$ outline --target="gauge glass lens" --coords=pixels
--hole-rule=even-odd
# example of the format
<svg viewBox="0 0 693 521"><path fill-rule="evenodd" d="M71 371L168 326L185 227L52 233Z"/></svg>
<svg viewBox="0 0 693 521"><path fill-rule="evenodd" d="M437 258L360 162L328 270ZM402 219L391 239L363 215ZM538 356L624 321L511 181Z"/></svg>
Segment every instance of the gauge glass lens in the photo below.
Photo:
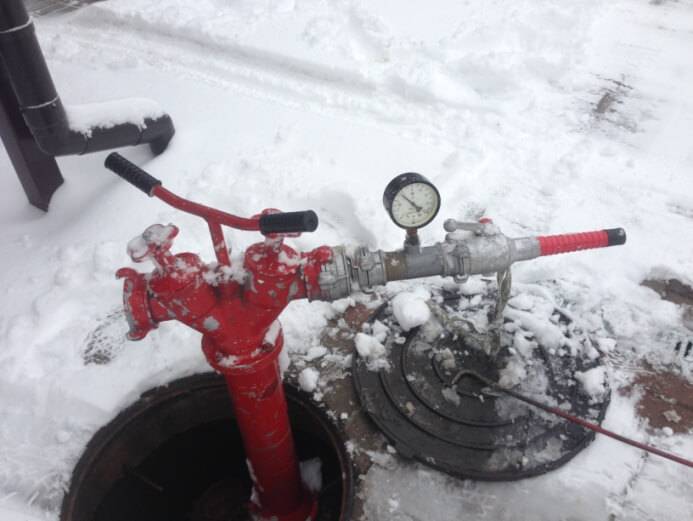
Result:
<svg viewBox="0 0 693 521"><path fill-rule="evenodd" d="M396 223L403 227L410 228L416 228L427 224L437 212L439 204L439 200L438 195L433 187L425 183L416 182L403 187L395 196L392 202L391 211L392 216Z"/></svg>

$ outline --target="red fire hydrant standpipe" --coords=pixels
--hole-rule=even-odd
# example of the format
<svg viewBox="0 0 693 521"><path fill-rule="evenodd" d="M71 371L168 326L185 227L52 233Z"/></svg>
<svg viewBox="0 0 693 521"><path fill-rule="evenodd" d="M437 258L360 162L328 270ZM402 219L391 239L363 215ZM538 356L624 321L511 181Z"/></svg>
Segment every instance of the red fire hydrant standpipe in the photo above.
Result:
<svg viewBox="0 0 693 521"><path fill-rule="evenodd" d="M180 198L161 186L161 182L115 152L106 158L106 166L136 187L178 209L204 218L209 227L217 262L208 266L194 253L173 254L169 251L179 228L173 225L152 225L128 244L128 253L135 262L152 261L156 270L146 275L129 268L121 268L116 275L124 280L124 304L130 327L129 339L141 340L162 321L177 320L202 333L202 349L210 365L225 376L247 457L248 467L254 484L251 509L257 518L284 521L314 520L317 514L317 498L302 485L278 362L283 343L281 327L277 319L289 302L302 298L332 300L345 297L354 291L396 280L424 277L433 275L460 276L506 270L512 263L545 255L624 244L625 232L621 229L567 235L513 239L505 236L489 221L469 224L446 220L446 231L471 230L475 236L466 239L450 232L443 243L420 248L415 244L394 252L360 250L348 255L343 248L322 246L306 253L299 253L284 244L282 239L317 229L318 219L313 211L284 213L271 209L249 219L239 217ZM258 231L265 235L265 241L251 245L245 253L242 271L232 266L221 225L243 230Z"/></svg>
<svg viewBox="0 0 693 521"><path fill-rule="evenodd" d="M289 421L278 361L284 340L277 318L292 299L305 297L307 285L318 275L320 264L330 259L329 249L323 247L302 256L282 243L282 237L316 229L318 219L313 212L274 214L267 210L263 216L244 219L182 199L162 187L161 183L116 153L108 156L106 165L139 188L178 209L200 216L208 222L218 263L208 267L193 253L171 254L169 250L179 229L172 225L153 225L127 246L133 261L151 260L157 269L147 276L129 268L118 269L117 276L124 279L124 303L130 325L129 339L140 340L162 321L177 320L203 333L202 347L209 363L225 377L246 451L248 466L254 485L251 508L259 519L276 519L280 521L304 521L316 518L317 498L303 487ZM244 268L247 274L245 284L235 281L221 225L264 232L268 240L251 246L245 254Z"/></svg>

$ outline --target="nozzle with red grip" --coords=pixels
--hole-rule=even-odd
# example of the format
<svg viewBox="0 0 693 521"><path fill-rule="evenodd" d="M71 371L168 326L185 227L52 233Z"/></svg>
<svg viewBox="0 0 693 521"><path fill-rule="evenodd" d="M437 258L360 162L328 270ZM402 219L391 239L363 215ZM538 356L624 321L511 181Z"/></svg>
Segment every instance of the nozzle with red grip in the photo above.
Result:
<svg viewBox="0 0 693 521"><path fill-rule="evenodd" d="M540 247L540 255L544 256L577 251L625 244L626 240L626 234L624 229L619 228L588 232L543 236L537 237Z"/></svg>

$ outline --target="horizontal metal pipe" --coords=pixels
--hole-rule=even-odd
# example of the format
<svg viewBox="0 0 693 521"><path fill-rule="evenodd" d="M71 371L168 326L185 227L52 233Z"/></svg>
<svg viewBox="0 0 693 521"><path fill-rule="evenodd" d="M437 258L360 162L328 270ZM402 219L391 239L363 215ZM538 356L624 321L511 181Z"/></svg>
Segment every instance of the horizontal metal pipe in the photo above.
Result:
<svg viewBox="0 0 693 521"><path fill-rule="evenodd" d="M461 272L459 263L452 257L445 252L443 245L439 244L422 248L416 252L408 251L383 252L383 256L387 281L411 279L439 275L457 275Z"/></svg>
<svg viewBox="0 0 693 521"><path fill-rule="evenodd" d="M500 233L467 236L458 238L448 234L445 241L424 248L406 243L403 250L387 252L381 250L371 251L362 246L348 255L342 247L333 248L333 260L324 266L320 278L320 290L308 297L332 300L348 296L354 286L364 290L393 281L438 276L463 276L498 273L509 269L513 263L533 259L544 255L624 244L627 236L622 228L607 230L554 236L510 238Z"/></svg>

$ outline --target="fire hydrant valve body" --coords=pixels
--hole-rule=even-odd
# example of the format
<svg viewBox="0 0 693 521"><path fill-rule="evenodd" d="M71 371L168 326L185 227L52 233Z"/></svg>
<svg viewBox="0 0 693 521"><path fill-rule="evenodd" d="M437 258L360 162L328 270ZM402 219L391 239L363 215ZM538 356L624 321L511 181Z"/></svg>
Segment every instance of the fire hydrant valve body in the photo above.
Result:
<svg viewBox="0 0 693 521"><path fill-rule="evenodd" d="M243 260L246 278L244 286L233 280L218 282L215 277L204 276L211 270L197 255L190 253L171 254L172 236L164 244L151 247L149 227L140 238L148 248L134 260L141 261L150 258L157 267L150 275L142 275L129 268L120 269L117 276L125 278L124 289L125 306L131 326L130 339L141 339L160 322L177 320L202 333L202 349L210 365L225 377L243 439L254 484L254 507L260 519L274 518L285 521L313 519L318 499L303 489L288 416L278 361L283 344L283 336L277 318L292 299L306 296L302 266L319 272L321 259L328 259L324 251L303 257L283 243L281 238L273 238L249 247Z"/></svg>
<svg viewBox="0 0 693 521"><path fill-rule="evenodd" d="M306 297L306 279L315 284L323 263L331 259L331 250L323 248L301 255L283 243L282 237L275 235L248 248L244 258L245 284L224 276L222 270L205 265L197 255L188 252L172 255L169 250L179 230L174 226L153 225L131 242L128 251L135 262L151 259L156 269L147 276L125 267L118 271L116 276L124 278L124 303L131 329L129 337L134 340L141 339L162 321L177 320L202 333L202 349L211 366L224 375L246 450L248 467L254 483L252 509L258 519L276 519L280 521L304 521L315 518L318 499L303 487L286 405L278 360L283 344L283 335L277 318L292 299ZM227 246L220 241L221 248L225 251Z"/></svg>
<svg viewBox="0 0 693 521"><path fill-rule="evenodd" d="M245 257L244 267L247 273L248 279L244 295L246 300L261 308L283 310L292 298L299 293L300 279L298 275L301 259L300 255L295 251L287 246L282 244L275 245L270 242L269 244L258 243L248 248Z"/></svg>

